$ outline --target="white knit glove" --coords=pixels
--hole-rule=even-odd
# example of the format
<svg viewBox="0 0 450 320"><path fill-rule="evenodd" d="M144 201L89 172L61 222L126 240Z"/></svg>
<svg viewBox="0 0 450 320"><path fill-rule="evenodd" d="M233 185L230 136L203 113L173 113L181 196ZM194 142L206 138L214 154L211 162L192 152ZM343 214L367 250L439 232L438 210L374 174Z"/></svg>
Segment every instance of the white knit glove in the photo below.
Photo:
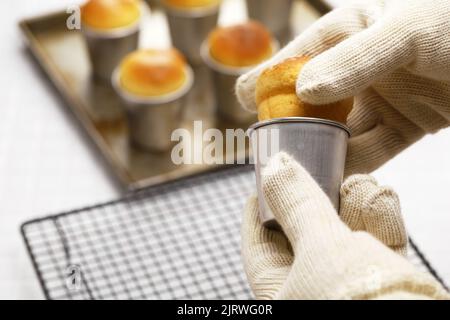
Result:
<svg viewBox="0 0 450 320"><path fill-rule="evenodd" d="M284 232L269 230L260 223L256 197L251 197L246 208L242 230L243 256L246 273L252 289L257 299L369 299L392 298L448 298L446 292L436 280L429 275L416 270L404 257L388 248L389 246L398 252L404 252L407 244L407 238L397 197L393 191L387 188L379 187L371 177L362 175L350 177L344 184L341 191L341 211L339 217L326 195L308 173L288 155L281 153L270 160L263 174L263 189L267 202ZM341 218L349 225L342 223Z"/></svg>
<svg viewBox="0 0 450 320"><path fill-rule="evenodd" d="M297 93L302 100L312 104L325 104L355 96L355 104L348 123L353 133L349 146L346 174L369 172L377 168L426 134L434 132L450 124L450 42L448 38L450 31L450 0L388 0L384 1L367 1L363 3L337 9L323 17L289 44L270 60L238 79L236 90L239 100L246 109L255 111L255 82L261 71L294 55L306 55L314 58L303 68L297 82Z"/></svg>

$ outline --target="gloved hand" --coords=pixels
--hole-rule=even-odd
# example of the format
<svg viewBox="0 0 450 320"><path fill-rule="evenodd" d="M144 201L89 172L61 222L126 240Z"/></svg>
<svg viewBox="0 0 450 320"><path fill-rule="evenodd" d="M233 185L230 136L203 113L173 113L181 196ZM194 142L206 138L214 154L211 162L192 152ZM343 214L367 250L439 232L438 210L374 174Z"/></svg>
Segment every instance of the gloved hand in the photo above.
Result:
<svg viewBox="0 0 450 320"><path fill-rule="evenodd" d="M405 252L407 238L397 197L392 190L378 186L372 177L361 175L353 176L343 184L341 192L341 211L339 217L328 198L308 173L296 162L286 154L280 153L270 160L263 174L263 189L267 203L285 232L270 230L262 226L259 219L257 201L255 197L250 199L245 210L242 231L242 249L245 268L251 287L257 299L366 299L389 298L448 298L446 292L436 280L429 275L419 271L397 252ZM341 218L349 225L342 223ZM396 251L390 250L387 245Z"/></svg>
<svg viewBox="0 0 450 320"><path fill-rule="evenodd" d="M450 31L450 2L446 0L427 1L423 0L398 0L372 1L336 9L323 17L284 48L270 60L240 78L237 83L236 92L241 103L248 110L256 111L255 96L255 83L261 71L292 56L305 55L313 58L302 70L297 81L297 94L303 101L313 104L326 104L354 96L355 102L348 124L353 133L349 143L346 174L371 172L427 133L433 133L450 124L450 43L447 38Z"/></svg>

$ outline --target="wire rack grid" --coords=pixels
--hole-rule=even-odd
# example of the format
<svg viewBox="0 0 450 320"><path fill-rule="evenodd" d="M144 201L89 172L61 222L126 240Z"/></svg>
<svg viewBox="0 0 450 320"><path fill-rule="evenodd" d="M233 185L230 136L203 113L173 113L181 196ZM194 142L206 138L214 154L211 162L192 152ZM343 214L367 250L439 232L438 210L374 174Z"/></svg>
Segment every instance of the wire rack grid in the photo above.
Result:
<svg viewBox="0 0 450 320"><path fill-rule="evenodd" d="M27 248L45 295L49 299L247 299L252 298L243 270L240 255L240 218L246 198L254 191L254 174L250 166L240 166L205 174L140 191L119 200L79 210L38 219L24 223L21 229ZM410 260L423 271L431 273L440 281L437 274L414 243L411 243Z"/></svg>

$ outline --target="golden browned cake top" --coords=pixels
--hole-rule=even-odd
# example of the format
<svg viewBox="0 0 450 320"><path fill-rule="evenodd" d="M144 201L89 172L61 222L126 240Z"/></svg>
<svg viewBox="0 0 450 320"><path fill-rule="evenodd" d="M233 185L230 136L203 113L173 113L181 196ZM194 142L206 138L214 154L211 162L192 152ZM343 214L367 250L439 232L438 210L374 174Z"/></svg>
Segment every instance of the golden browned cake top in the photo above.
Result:
<svg viewBox="0 0 450 320"><path fill-rule="evenodd" d="M256 103L258 107L258 117L260 121L277 118L292 117L308 117L326 119L346 123L348 115L352 109L353 105L353 98L326 105L312 105L304 102L299 99L296 93L296 85L297 79L303 67L310 59L305 56L297 56L286 60L263 71L257 81L256 88Z"/></svg>
<svg viewBox="0 0 450 320"><path fill-rule="evenodd" d="M171 6L181 8L195 8L211 6L219 4L222 0L163 0L164 3Z"/></svg>
<svg viewBox="0 0 450 320"><path fill-rule="evenodd" d="M88 0L81 8L81 16L83 23L89 27L99 29L110 29L124 27L131 25L139 19L140 15L139 0Z"/></svg>
<svg viewBox="0 0 450 320"><path fill-rule="evenodd" d="M257 80L256 91L256 103L258 105L266 99L279 94L296 94L296 82L301 69L310 59L305 56L297 56L285 60L281 63L275 65L263 71Z"/></svg>
<svg viewBox="0 0 450 320"><path fill-rule="evenodd" d="M256 65L267 59L272 55L273 51L272 45L273 41L271 34L260 22L250 21L245 23L226 27L219 27L210 33L208 40L209 48L211 57L218 62L224 65L234 67L247 67Z"/></svg>
<svg viewBox="0 0 450 320"><path fill-rule="evenodd" d="M187 65L183 56L178 50L174 49L159 50L153 49L147 49L133 52L125 57L120 66L119 78L121 87L126 91L134 95L144 97L157 97L172 93L181 88L187 79L187 72L186 74Z"/></svg>

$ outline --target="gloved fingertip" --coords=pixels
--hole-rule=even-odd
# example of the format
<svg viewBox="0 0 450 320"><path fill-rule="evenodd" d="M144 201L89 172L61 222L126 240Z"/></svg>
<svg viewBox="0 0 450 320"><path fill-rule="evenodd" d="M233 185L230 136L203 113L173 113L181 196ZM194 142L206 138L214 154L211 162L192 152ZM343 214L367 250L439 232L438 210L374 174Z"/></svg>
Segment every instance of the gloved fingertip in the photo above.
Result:
<svg viewBox="0 0 450 320"><path fill-rule="evenodd" d="M296 86L296 94L304 102L315 105L322 105L337 102L344 99L349 98L346 88L341 85L342 81L338 78L342 76L337 70L334 70L332 74L328 71L329 67L327 62L322 61L323 59L319 56L307 63L301 71L297 79Z"/></svg>
<svg viewBox="0 0 450 320"><path fill-rule="evenodd" d="M273 210L275 215L277 210L275 210L273 208L283 207L283 203L290 202L289 197L291 197L290 192L292 188L297 188L300 180L300 176L303 169L291 156L284 152L280 152L271 158L261 172L262 187L264 196L268 204Z"/></svg>
<svg viewBox="0 0 450 320"><path fill-rule="evenodd" d="M391 187L387 187L383 186L384 187L379 187L375 188L370 192L368 192L365 200L364 209L371 212L382 211L384 212L388 210L400 214L400 202L399 198L397 194Z"/></svg>
<svg viewBox="0 0 450 320"><path fill-rule="evenodd" d="M301 169L300 165L294 160L291 156L284 152L280 152L274 156L270 159L265 167L262 172L263 185L265 185L268 180L269 179L275 176L277 176L283 173L283 174L287 171L292 171L293 174L295 171Z"/></svg>
<svg viewBox="0 0 450 320"><path fill-rule="evenodd" d="M248 74L244 74L244 75L239 76L237 80L236 79L235 88L236 93L240 93L244 87L245 87L247 83L249 78Z"/></svg>
<svg viewBox="0 0 450 320"><path fill-rule="evenodd" d="M299 98L303 101L312 104L316 104L318 105L333 102L333 94L325 80L321 78L318 72L313 71L307 66L312 62L308 62L305 66L301 71L297 79L296 84L296 93Z"/></svg>
<svg viewBox="0 0 450 320"><path fill-rule="evenodd" d="M341 197L345 197L349 195L353 192L363 192L369 188L373 186L373 187L377 187L378 185L376 179L369 175L363 174L355 174L350 176L343 182L343 183L341 187Z"/></svg>
<svg viewBox="0 0 450 320"><path fill-rule="evenodd" d="M379 186L367 191L362 204L363 216L368 233L369 232L388 246L399 246L407 244L408 238L403 218L402 218L400 202L397 194L391 187L381 187Z"/></svg>
<svg viewBox="0 0 450 320"><path fill-rule="evenodd" d="M257 108L255 98L255 94L256 80L254 75L250 74L244 74L238 78L235 84L235 93L238 101L244 109L252 112L256 112Z"/></svg>
<svg viewBox="0 0 450 320"><path fill-rule="evenodd" d="M318 104L317 100L319 96L320 92L320 90L318 86L315 82L309 81L305 82L303 78L299 77L296 84L296 93L297 95L302 101L313 104Z"/></svg>
<svg viewBox="0 0 450 320"><path fill-rule="evenodd" d="M317 183L305 169L291 156L284 152L280 152L269 160L267 164L261 173L261 177L264 195L266 199L271 205L276 206L280 205L284 201L288 201L289 196L294 198L298 195L293 194L293 190L300 190L306 195L316 198L322 198L324 195Z"/></svg>

